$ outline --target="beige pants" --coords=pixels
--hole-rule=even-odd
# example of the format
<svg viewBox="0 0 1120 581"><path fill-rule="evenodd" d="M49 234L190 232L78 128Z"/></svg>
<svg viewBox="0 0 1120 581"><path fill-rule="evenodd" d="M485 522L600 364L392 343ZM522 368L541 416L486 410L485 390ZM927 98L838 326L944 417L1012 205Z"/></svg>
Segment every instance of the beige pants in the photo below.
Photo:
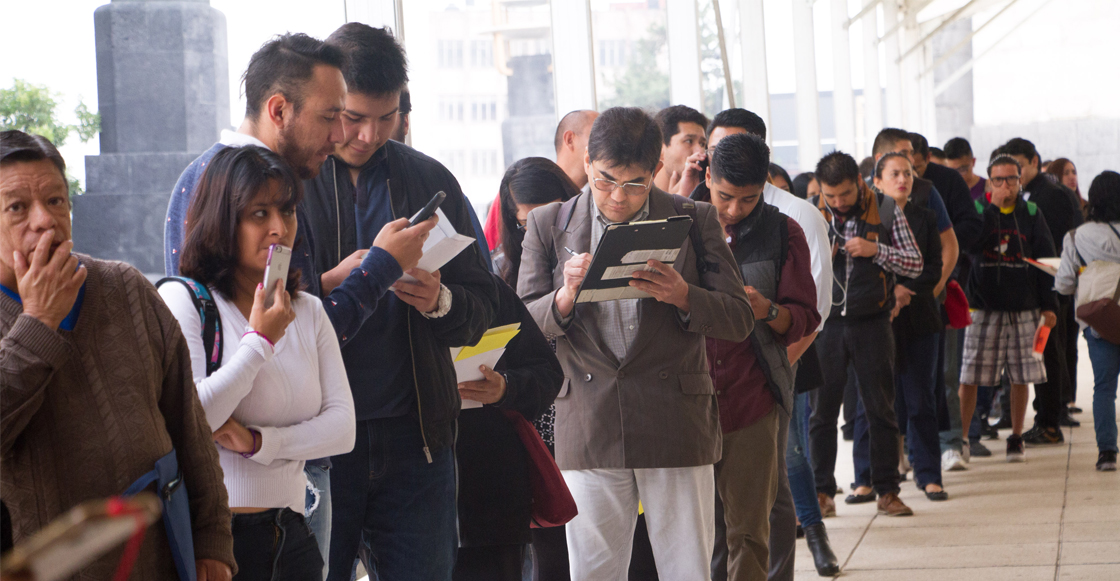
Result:
<svg viewBox="0 0 1120 581"><path fill-rule="evenodd" d="M723 436L723 452L721 461L715 465L716 489L723 506L723 519L726 528L727 560L727 580L732 581L767 581L769 567L770 513L776 499L779 485L778 463L778 444L779 422L783 413L776 403L768 414L751 425Z"/></svg>

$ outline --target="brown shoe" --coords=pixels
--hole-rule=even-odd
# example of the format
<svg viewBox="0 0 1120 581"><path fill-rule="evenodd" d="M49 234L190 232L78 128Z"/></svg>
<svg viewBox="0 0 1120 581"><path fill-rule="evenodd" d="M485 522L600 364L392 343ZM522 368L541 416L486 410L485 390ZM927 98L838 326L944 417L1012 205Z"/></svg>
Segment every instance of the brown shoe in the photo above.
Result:
<svg viewBox="0 0 1120 581"><path fill-rule="evenodd" d="M879 514L891 516L909 516L913 515L913 511L901 501L897 494L892 492L881 495L878 500L877 505Z"/></svg>
<svg viewBox="0 0 1120 581"><path fill-rule="evenodd" d="M832 517L836 516L836 506L833 498L823 493L818 493L818 500L820 507L822 518Z"/></svg>

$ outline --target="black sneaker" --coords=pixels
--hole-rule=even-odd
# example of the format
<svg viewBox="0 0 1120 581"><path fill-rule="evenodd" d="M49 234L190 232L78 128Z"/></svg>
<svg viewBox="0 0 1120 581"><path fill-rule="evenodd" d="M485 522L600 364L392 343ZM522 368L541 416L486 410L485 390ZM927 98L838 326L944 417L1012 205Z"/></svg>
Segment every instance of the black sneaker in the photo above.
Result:
<svg viewBox="0 0 1120 581"><path fill-rule="evenodd" d="M1007 438L1006 461L1010 463L1026 462L1024 446L1022 437L1012 435Z"/></svg>
<svg viewBox="0 0 1120 581"><path fill-rule="evenodd" d="M1045 445L1062 444L1064 441L1064 436L1060 429L1054 428L1044 428L1036 426L1022 435L1022 440L1030 447Z"/></svg>
<svg viewBox="0 0 1120 581"><path fill-rule="evenodd" d="M979 441L969 441L970 455L972 457L988 457L992 456L992 451Z"/></svg>
<svg viewBox="0 0 1120 581"><path fill-rule="evenodd" d="M1075 419L1067 412L1063 412L1059 419L1059 425L1065 427L1081 427L1081 422Z"/></svg>
<svg viewBox="0 0 1120 581"><path fill-rule="evenodd" d="M1068 410L1070 414L1078 414L1083 413L1083 412L1082 408L1078 407L1075 405L1068 405Z"/></svg>
<svg viewBox="0 0 1120 581"><path fill-rule="evenodd" d="M1010 429L1012 426L1010 418L1007 414L1003 414L998 421L993 427L998 430L1003 429Z"/></svg>
<svg viewBox="0 0 1120 581"><path fill-rule="evenodd" d="M1096 465L1096 471L1117 471L1117 451L1100 451Z"/></svg>
<svg viewBox="0 0 1120 581"><path fill-rule="evenodd" d="M980 432L982 439L991 440L999 440L999 435L998 431L996 427L986 422L982 422L981 425Z"/></svg>

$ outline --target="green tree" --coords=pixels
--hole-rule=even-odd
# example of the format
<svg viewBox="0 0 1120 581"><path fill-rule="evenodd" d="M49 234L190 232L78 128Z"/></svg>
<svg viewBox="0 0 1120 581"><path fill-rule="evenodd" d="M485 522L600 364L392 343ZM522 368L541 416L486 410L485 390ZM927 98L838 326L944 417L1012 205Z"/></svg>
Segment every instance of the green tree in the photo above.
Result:
<svg viewBox="0 0 1120 581"><path fill-rule="evenodd" d="M88 142L98 134L100 126L100 115L89 111L84 102L80 101L74 112L79 121L77 125L61 124L56 115L58 94L51 92L47 86L32 84L20 79L14 79L12 89L0 89L0 130L16 129L28 133L41 135L49 140L57 147L62 146L73 131L82 142ZM78 180L68 175L71 195L82 194L82 189Z"/></svg>
<svg viewBox="0 0 1120 581"><path fill-rule="evenodd" d="M667 34L664 26L653 25L648 29L646 38L638 41L623 73L614 82L615 96L600 104L603 109L618 106L631 106L658 109L668 106L670 102L670 82L669 75L661 70L657 62L657 58L667 47Z"/></svg>

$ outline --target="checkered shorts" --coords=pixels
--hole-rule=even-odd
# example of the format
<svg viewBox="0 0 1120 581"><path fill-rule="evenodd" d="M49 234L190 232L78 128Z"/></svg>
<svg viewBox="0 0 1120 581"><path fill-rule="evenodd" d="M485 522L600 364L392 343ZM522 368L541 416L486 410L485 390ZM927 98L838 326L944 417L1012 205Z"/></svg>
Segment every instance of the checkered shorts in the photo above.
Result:
<svg viewBox="0 0 1120 581"><path fill-rule="evenodd" d="M973 323L965 329L960 384L998 386L1005 366L1013 384L1046 383L1046 371L1042 361L1037 360L1032 356L1034 335L1040 321L1040 309L1023 311L1005 312L978 310L972 312Z"/></svg>

